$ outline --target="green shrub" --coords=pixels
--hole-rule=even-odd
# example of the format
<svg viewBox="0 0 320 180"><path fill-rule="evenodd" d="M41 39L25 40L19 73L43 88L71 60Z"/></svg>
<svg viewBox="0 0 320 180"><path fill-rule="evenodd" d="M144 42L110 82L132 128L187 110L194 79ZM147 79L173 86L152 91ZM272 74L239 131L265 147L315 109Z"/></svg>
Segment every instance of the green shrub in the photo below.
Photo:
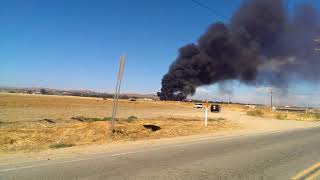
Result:
<svg viewBox="0 0 320 180"><path fill-rule="evenodd" d="M55 149L69 147L75 146L75 144L61 143L60 141L59 143L53 144L49 146L51 149Z"/></svg>
<svg viewBox="0 0 320 180"><path fill-rule="evenodd" d="M264 115L263 111L259 110L250 110L252 111L248 111L247 114L247 115L252 116L259 116L260 117Z"/></svg>
<svg viewBox="0 0 320 180"><path fill-rule="evenodd" d="M208 121L211 122L218 121L216 122L227 120L224 118L221 117L217 118L208 118Z"/></svg>
<svg viewBox="0 0 320 180"><path fill-rule="evenodd" d="M276 116L277 119L282 120L286 120L287 119L287 115L285 114L277 113Z"/></svg>
<svg viewBox="0 0 320 180"><path fill-rule="evenodd" d="M111 121L112 117L97 118L92 118L80 116L76 116L78 117L73 117L70 119L77 120L83 122L89 122L104 121Z"/></svg>
<svg viewBox="0 0 320 180"><path fill-rule="evenodd" d="M138 117L134 116L130 115L132 116L129 116L126 120L127 122L131 122L138 119Z"/></svg>
<svg viewBox="0 0 320 180"><path fill-rule="evenodd" d="M111 121L112 119L112 117L103 117L105 118L101 118L97 121Z"/></svg>

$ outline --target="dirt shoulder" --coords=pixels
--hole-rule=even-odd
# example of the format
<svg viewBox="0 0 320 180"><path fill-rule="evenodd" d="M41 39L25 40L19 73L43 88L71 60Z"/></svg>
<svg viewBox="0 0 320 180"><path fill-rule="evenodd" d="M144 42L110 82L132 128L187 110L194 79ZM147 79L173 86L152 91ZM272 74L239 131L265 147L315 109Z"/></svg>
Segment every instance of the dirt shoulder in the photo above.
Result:
<svg viewBox="0 0 320 180"><path fill-rule="evenodd" d="M143 151L143 149L148 148L163 148L167 146L183 144L188 143L192 143L196 141L202 141L210 139L222 140L227 139L236 138L244 136L254 136L264 134L287 131L306 128L319 127L319 124L315 123L305 125L299 123L293 126L281 125L280 128L267 128L271 126L260 127L255 125L250 127L238 129L234 129L230 130L226 129L222 131L218 131L214 133L183 136L165 138L155 139L146 139L131 141L116 141L111 143L105 144L96 144L77 146L67 148L55 149L50 149L37 152L31 152L27 153L23 152L7 154L2 154L0 157L0 166L4 166L38 161L46 163L45 162L53 160L79 158L79 157L83 158L102 155L109 154L117 154ZM250 129L254 127L257 129Z"/></svg>

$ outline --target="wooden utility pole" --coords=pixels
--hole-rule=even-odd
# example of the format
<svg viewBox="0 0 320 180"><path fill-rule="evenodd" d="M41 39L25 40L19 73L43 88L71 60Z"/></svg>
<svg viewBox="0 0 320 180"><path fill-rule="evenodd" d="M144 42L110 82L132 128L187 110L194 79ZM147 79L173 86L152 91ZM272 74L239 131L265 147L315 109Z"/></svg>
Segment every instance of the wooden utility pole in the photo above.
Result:
<svg viewBox="0 0 320 180"><path fill-rule="evenodd" d="M123 73L125 62L125 55L121 55L120 57L120 61L118 73L117 79L116 88L114 96L113 107L111 123L111 126L112 132L115 132L114 123L115 125L116 115L117 109L119 96Z"/></svg>

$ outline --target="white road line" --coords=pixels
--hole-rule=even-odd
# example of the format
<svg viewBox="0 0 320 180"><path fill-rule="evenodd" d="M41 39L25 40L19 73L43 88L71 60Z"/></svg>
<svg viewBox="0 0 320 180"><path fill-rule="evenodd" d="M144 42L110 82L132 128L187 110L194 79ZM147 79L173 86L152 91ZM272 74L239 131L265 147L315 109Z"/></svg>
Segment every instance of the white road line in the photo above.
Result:
<svg viewBox="0 0 320 180"><path fill-rule="evenodd" d="M96 157L82 158L57 162L45 163L34 165L24 166L20 167L16 167L4 169L0 169L0 172L6 172L20 170L33 168L46 166L60 164L64 164L68 163L84 161L108 157L115 157L124 155L133 154L151 151L157 150L166 149L173 147L178 147L196 144L200 144L205 142L206 141L211 140L218 141L231 139L236 138L244 137L248 137L256 135L261 135L272 134L282 132L287 132L289 131L284 131L278 130L276 131L268 131L261 133L251 133L241 134L237 136L232 135L228 136L218 137L205 138L194 140L188 141L187 143L175 144L176 145L168 144L167 146L161 147L151 148L143 150L134 151L130 151L126 152L113 154L109 155L103 155L104 153L100 153L102 156L96 156L94 155L99 155L99 153L96 154L92 154L92 155Z"/></svg>

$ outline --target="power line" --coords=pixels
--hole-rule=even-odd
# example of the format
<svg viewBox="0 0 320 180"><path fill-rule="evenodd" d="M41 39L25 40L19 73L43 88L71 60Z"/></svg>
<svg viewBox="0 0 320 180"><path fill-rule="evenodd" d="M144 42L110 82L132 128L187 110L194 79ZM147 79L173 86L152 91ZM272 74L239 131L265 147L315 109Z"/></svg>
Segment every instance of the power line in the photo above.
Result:
<svg viewBox="0 0 320 180"><path fill-rule="evenodd" d="M207 6L203 3L200 2L196 0L191 0L191 1L199 6L208 10L210 11L208 12L210 12L217 17L221 19L223 19L229 22L230 22L230 19L224 16L220 15L215 12L215 10L214 10L208 6Z"/></svg>

